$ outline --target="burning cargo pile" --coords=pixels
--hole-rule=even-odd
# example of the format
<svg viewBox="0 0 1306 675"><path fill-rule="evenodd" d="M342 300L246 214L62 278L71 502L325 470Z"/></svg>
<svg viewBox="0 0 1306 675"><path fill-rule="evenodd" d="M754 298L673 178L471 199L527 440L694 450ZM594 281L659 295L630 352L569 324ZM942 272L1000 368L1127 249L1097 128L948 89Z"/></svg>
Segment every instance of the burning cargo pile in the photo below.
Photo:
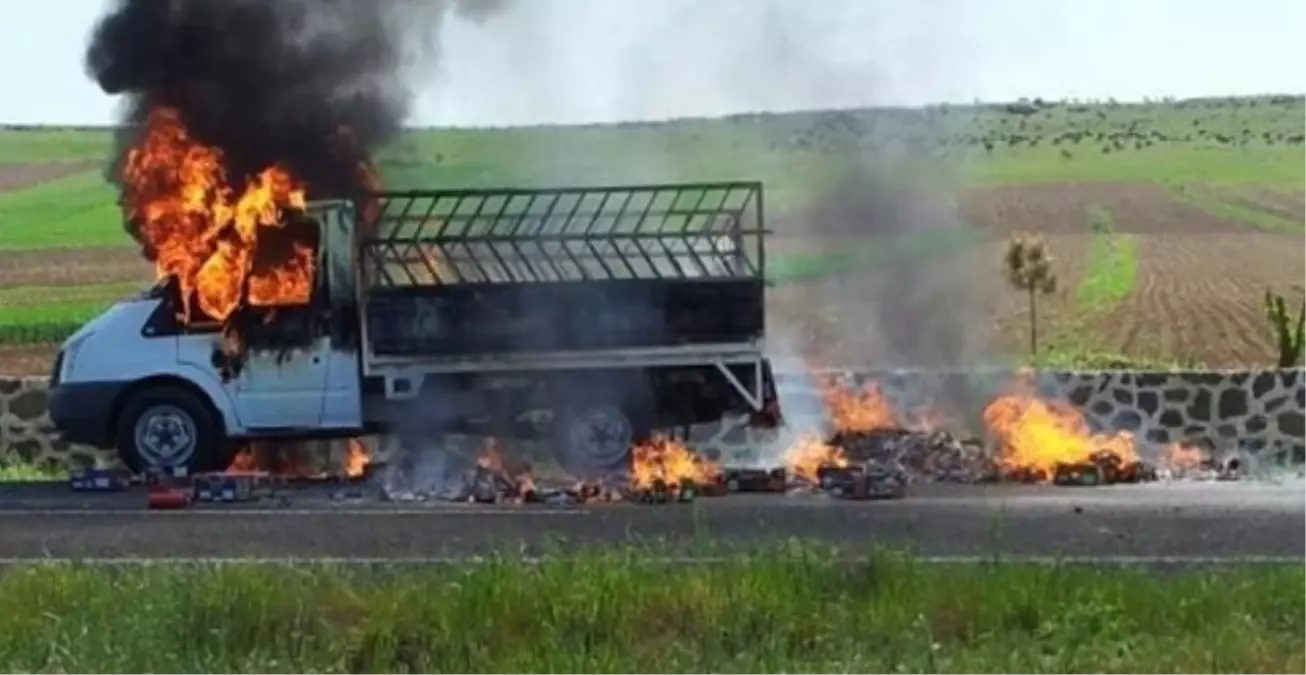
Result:
<svg viewBox="0 0 1306 675"><path fill-rule="evenodd" d="M959 435L937 427L938 414L899 415L875 385L856 390L829 386L822 393L835 428L833 434L800 433L771 465L724 467L702 458L680 441L660 437L632 449L630 466L624 475L584 479L568 477L553 481L540 480L529 464L509 462L491 445L481 449L472 467L448 472L440 465L435 481L387 480L386 496L394 501L584 504L607 502L677 503L735 493L811 493L846 499L890 499L903 497L910 486L931 483L1039 483L1066 486L1090 486L1145 482L1171 478L1236 479L1240 473L1239 461L1221 462L1196 449L1176 445L1164 449L1155 464L1141 460L1133 434L1126 432L1095 432L1072 406L1022 395L997 396L983 411L987 438ZM399 465L397 475L410 477L420 473L420 467Z"/></svg>
<svg viewBox="0 0 1306 675"><path fill-rule="evenodd" d="M1163 479L1199 479L1234 480L1243 472L1239 459L1217 460L1202 450L1176 443L1160 449L1155 462L1142 459L1136 437L1128 431L1094 432L1082 414L1068 403L1039 399L1024 382L1017 382L1016 392L995 397L982 411L986 438L959 435L942 428L947 419L931 408L902 415L875 383L856 389L825 382L820 391L835 430L826 441L813 434L801 435L785 455L785 465L803 484L855 486L857 494L899 495L905 486L923 483L1048 483L1067 487L1148 482ZM872 484L870 489L858 485L858 481Z"/></svg>

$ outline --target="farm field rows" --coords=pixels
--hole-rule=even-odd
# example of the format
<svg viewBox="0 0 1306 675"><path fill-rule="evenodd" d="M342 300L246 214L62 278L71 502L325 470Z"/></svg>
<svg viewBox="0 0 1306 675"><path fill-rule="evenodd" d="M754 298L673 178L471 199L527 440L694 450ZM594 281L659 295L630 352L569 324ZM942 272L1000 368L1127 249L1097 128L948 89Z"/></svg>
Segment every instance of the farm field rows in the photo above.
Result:
<svg viewBox="0 0 1306 675"><path fill-rule="evenodd" d="M380 155L385 185L403 187L759 178L767 183L768 224L777 234L770 246L772 327L829 363L927 366L934 359L1028 359L1027 304L1002 280L1001 255L1007 236L1039 232L1050 245L1061 288L1038 307L1044 343L1073 364L1268 366L1275 356L1260 304L1267 288L1298 299L1306 270L1302 98L1217 100L1131 105L1049 105L1014 111L1000 106L775 114L609 126L411 131ZM152 267L123 231L114 196L100 169L112 146L107 130L0 129L0 373L45 374L60 337L110 303L153 281ZM903 343L919 343L921 349L903 352ZM835 187L852 183L852 198Z"/></svg>

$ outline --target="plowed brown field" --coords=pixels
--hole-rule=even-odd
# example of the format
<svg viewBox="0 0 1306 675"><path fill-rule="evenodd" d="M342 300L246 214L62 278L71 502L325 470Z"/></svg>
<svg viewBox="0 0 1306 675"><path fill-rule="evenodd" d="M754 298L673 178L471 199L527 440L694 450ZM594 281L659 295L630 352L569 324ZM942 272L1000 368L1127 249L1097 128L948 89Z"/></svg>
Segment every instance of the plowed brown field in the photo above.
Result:
<svg viewBox="0 0 1306 675"><path fill-rule="evenodd" d="M1116 232L1173 234L1219 232L1247 232L1247 225L1220 219L1193 206L1175 200L1160 186L1141 183L1063 183L1027 186L983 188L971 190L962 196L959 207L966 222L996 234L1007 234L1015 232L1068 233L1089 233L1089 210L1096 205L1112 214Z"/></svg>
<svg viewBox="0 0 1306 675"><path fill-rule="evenodd" d="M142 257L140 250L130 247L107 248L46 249L14 251L0 251L0 288L18 286L49 286L82 285L147 281L153 278L153 266Z"/></svg>
<svg viewBox="0 0 1306 675"><path fill-rule="evenodd" d="M1268 287L1288 296L1294 306L1300 302L1306 259L1302 236L1255 232L1237 234L1154 234L1137 236L1139 277L1134 292L1115 308L1088 322L1096 343L1115 353L1173 359L1195 358L1209 365L1233 367L1243 365L1273 365L1276 353L1263 309L1263 296Z"/></svg>
<svg viewBox="0 0 1306 675"><path fill-rule="evenodd" d="M18 164L6 164L0 163L0 192L20 189L83 172L92 169L96 164L88 162L50 162L46 163Z"/></svg>

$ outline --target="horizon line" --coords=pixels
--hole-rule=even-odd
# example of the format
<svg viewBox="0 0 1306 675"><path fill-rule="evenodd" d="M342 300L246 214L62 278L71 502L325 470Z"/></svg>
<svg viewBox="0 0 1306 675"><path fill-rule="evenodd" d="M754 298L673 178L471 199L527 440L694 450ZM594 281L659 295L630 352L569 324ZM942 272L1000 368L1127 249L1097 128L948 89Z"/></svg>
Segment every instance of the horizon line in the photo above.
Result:
<svg viewBox="0 0 1306 675"><path fill-rule="evenodd" d="M1072 105L1087 106L1123 106L1169 105L1198 102L1276 99L1286 98L1306 100L1306 93L1266 92L1257 94L1211 95L1181 97L1165 96L1125 100L1108 97L1103 99L1025 97L1002 101L984 101L977 99L967 102L942 101L916 105L868 105L758 110L721 114L689 115L659 118L654 117L620 120L573 122L538 122L515 124L452 124L402 125L402 131L428 131L448 129L474 130L524 129L549 127L576 128L610 126L652 125L682 122L713 121L753 117L795 115L832 112L923 111L938 109L969 109L996 108L1041 102L1049 107ZM120 123L49 123L11 122L0 120L0 129L10 130L35 129L115 130L127 126Z"/></svg>

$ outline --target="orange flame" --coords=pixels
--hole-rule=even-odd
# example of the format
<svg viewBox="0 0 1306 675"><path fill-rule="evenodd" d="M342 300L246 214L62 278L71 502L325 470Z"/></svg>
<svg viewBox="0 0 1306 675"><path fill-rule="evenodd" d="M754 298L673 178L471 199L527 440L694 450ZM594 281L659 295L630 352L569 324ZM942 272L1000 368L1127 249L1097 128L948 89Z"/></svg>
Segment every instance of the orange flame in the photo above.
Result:
<svg viewBox="0 0 1306 675"><path fill-rule="evenodd" d="M253 473L259 471L258 463L251 447L246 446L238 450L225 472L236 474Z"/></svg>
<svg viewBox="0 0 1306 675"><path fill-rule="evenodd" d="M303 442L279 440L263 440L249 443L237 451L225 472L233 474L269 474L284 478L311 479L327 477L327 472L314 469L310 460L310 450Z"/></svg>
<svg viewBox="0 0 1306 675"><path fill-rule="evenodd" d="M843 432L867 432L900 427L900 418L898 413L876 383L870 383L859 390L837 384L833 382L827 382L821 386L821 394L836 430Z"/></svg>
<svg viewBox="0 0 1306 675"><path fill-rule="evenodd" d="M819 482L818 471L824 467L848 467L849 461L842 449L824 442L817 435L805 434L798 438L785 454L783 461L787 472L795 479L815 484Z"/></svg>
<svg viewBox="0 0 1306 675"><path fill-rule="evenodd" d="M1198 448L1180 443L1175 443L1168 446L1162 451L1159 463L1160 467L1177 472L1187 472L1197 470L1207 462L1207 454Z"/></svg>
<svg viewBox="0 0 1306 675"><path fill-rule="evenodd" d="M538 490L529 465L518 462L507 462L498 450L493 439L488 439L477 455L477 466L482 469L500 478L505 482L511 485L513 493L510 497L518 502L523 501Z"/></svg>
<svg viewBox="0 0 1306 675"><path fill-rule="evenodd" d="M831 380L820 384L821 396L836 431L843 433L866 433L885 430L906 429L929 432L947 425L949 421L942 412L930 406L924 406L906 413L901 412L877 384L872 381L859 389L846 386Z"/></svg>
<svg viewBox="0 0 1306 675"><path fill-rule="evenodd" d="M370 457L364 445L360 439L355 438L347 440L346 453L343 464L344 475L349 478L357 478L363 475L371 461Z"/></svg>
<svg viewBox="0 0 1306 675"><path fill-rule="evenodd" d="M175 109L160 107L150 112L141 140L127 153L122 172L124 184L123 205L127 216L138 226L138 237L153 256L158 277L176 277L181 293L183 321L190 319L193 300L205 316L216 321L225 321L241 305L242 297L259 306L299 305L308 302L314 270L314 254L310 246L295 242L285 260L255 261L261 237L271 228L282 228L285 209L304 210L306 202L304 186L280 166L267 167L252 177L241 177L245 185L238 189L231 184L223 166L223 154L220 148L207 146L192 137Z"/></svg>
<svg viewBox="0 0 1306 675"><path fill-rule="evenodd" d="M1100 452L1110 453L1125 463L1138 461L1133 435L1125 431L1110 433L1093 433L1082 415L1068 404L1042 401L1030 396L1014 394L998 397L985 408L982 415L985 425L1000 443L1002 467L1011 471L1030 471L1046 477L1054 473L1058 464L1073 464L1089 462L1094 454Z"/></svg>
<svg viewBox="0 0 1306 675"><path fill-rule="evenodd" d="M643 444L635 446L632 451L632 464L630 474L630 484L636 490L649 490L659 481L673 490L685 483L706 484L714 481L722 474L718 464L701 458L692 452L682 443L676 440L658 436Z"/></svg>

